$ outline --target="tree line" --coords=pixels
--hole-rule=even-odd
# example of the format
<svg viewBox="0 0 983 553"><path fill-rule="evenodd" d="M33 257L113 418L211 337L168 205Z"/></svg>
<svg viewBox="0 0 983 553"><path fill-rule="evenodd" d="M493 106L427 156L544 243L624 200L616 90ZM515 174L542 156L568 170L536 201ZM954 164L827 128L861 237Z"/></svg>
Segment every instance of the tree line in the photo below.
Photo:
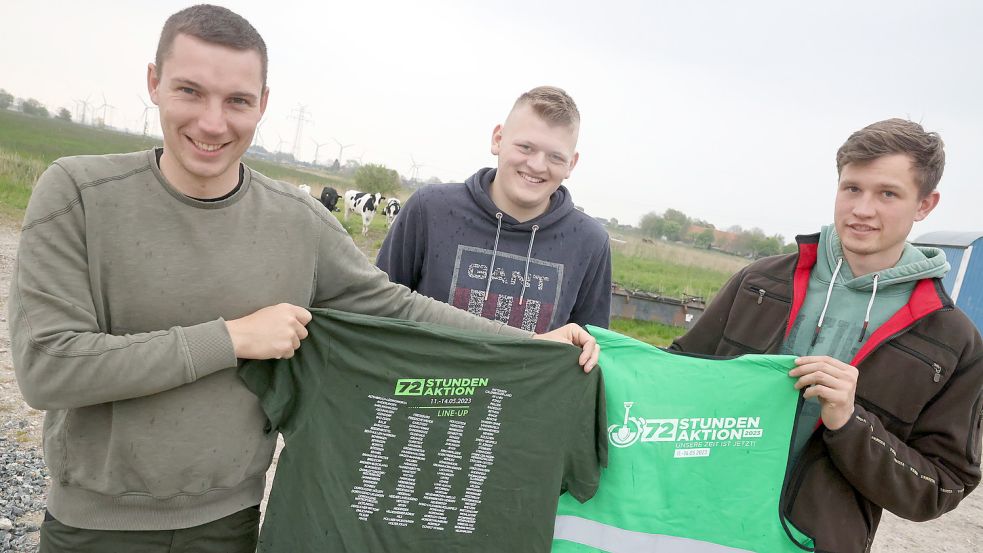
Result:
<svg viewBox="0 0 983 553"><path fill-rule="evenodd" d="M680 210L669 208L661 214L650 212L642 216L639 226L642 233L648 237L691 244L696 247L719 250L729 253L755 258L795 251L795 243L786 244L781 234L767 235L761 228L744 229L736 225L720 231L712 224L701 219L691 218Z"/></svg>
<svg viewBox="0 0 983 553"><path fill-rule="evenodd" d="M50 118L51 114L45 105L33 98L22 99L13 97L15 96L4 89L0 89L0 109L9 109L13 107L28 115ZM53 116L59 119L71 121L72 117L71 112L63 107Z"/></svg>

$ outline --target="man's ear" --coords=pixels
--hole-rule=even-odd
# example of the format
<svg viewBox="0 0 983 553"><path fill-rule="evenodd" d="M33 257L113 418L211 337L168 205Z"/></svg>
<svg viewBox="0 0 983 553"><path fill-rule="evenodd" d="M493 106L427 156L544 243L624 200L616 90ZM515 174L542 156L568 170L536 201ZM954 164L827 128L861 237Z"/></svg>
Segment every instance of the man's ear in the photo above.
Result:
<svg viewBox="0 0 983 553"><path fill-rule="evenodd" d="M565 178L569 178L573 170L577 164L579 160L579 152L575 152L572 157L571 161L567 170L567 174Z"/></svg>
<svg viewBox="0 0 983 553"><path fill-rule="evenodd" d="M160 84L160 79L158 74L156 65L153 63L148 63L147 72L147 83L148 93L152 102L156 105L158 105L158 93L157 91Z"/></svg>
<svg viewBox="0 0 983 553"><path fill-rule="evenodd" d="M501 148L501 143L503 138L502 134L503 128L503 124L497 124L493 131L491 146L491 153L496 156L500 154Z"/></svg>
<svg viewBox="0 0 983 553"><path fill-rule="evenodd" d="M270 91L269 87L265 87L262 94L260 98L260 106L259 104L261 116L266 113L265 112L268 102L269 95Z"/></svg>
<svg viewBox="0 0 983 553"><path fill-rule="evenodd" d="M920 200L918 208L915 214L914 222L920 221L924 219L933 211L940 201L940 194L938 190L933 190L932 192Z"/></svg>

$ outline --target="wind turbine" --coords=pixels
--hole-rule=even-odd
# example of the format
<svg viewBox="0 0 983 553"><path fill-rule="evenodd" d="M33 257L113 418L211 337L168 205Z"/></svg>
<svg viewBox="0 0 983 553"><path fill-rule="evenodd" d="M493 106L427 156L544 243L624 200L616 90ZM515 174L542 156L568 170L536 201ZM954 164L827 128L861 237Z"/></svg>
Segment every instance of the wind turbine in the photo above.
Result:
<svg viewBox="0 0 983 553"><path fill-rule="evenodd" d="M111 114L111 110L116 108L108 103L104 94L105 93L101 93L102 98L103 102L97 109L102 109L103 113L102 118L102 126L109 126L107 115L107 109Z"/></svg>
<svg viewBox="0 0 983 553"><path fill-rule="evenodd" d="M78 120L83 124L85 124L86 115L88 110L90 96L87 96L85 100L76 99L75 101L82 106L81 116Z"/></svg>
<svg viewBox="0 0 983 553"><path fill-rule="evenodd" d="M411 175L410 180L414 182L418 182L419 173L419 169L425 166L424 164L417 163L413 155L410 155L412 164L411 167Z"/></svg>
<svg viewBox="0 0 983 553"><path fill-rule="evenodd" d="M337 159L340 166L342 163L342 158L344 150L355 145L351 144L343 145L341 142L334 138L331 138L339 145L339 154Z"/></svg>
<svg viewBox="0 0 983 553"><path fill-rule="evenodd" d="M323 146L329 143L327 142L323 143L319 143L315 140L313 138L311 139L315 146L316 146L313 160L313 164L316 165L318 164L319 149Z"/></svg>
<svg viewBox="0 0 983 553"><path fill-rule="evenodd" d="M157 107L153 105L148 104L144 101L142 97L138 95L138 98L145 107L142 114L143 122L143 136L148 136L149 132L149 124L150 122L149 115L152 111L157 109Z"/></svg>

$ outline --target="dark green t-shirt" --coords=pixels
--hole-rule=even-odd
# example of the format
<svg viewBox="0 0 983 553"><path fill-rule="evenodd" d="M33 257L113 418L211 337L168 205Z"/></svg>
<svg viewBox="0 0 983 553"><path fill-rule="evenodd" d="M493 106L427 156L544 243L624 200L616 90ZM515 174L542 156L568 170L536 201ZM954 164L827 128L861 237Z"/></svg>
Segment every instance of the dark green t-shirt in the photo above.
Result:
<svg viewBox="0 0 983 553"><path fill-rule="evenodd" d="M282 432L286 445L281 454L260 539L259 551L402 552L549 551L558 497L564 490L583 502L594 495L606 453L604 394L600 371L584 374L578 365L579 348L562 344L465 332L440 326L314 309L308 337L291 360L247 363L239 372L249 388L258 395L274 430Z"/></svg>

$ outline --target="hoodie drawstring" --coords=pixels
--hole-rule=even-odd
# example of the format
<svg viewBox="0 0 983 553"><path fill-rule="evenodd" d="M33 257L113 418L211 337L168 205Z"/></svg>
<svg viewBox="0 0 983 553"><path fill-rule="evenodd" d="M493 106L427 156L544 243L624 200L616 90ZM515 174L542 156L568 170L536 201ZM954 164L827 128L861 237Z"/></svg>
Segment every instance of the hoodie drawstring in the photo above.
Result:
<svg viewBox="0 0 983 553"><path fill-rule="evenodd" d="M527 253L525 268L522 285L522 291L520 295L519 303L520 307L523 304L525 291L528 286L528 270L531 256L531 252L536 234L539 228L538 224L531 227L532 231Z"/></svg>
<svg viewBox="0 0 983 553"><path fill-rule="evenodd" d="M862 329L858 342L862 342L864 340L869 323L870 318L870 314L875 297L879 278L879 276L876 272L873 277L873 287L871 296L868 304Z"/></svg>
<svg viewBox="0 0 983 553"><path fill-rule="evenodd" d="M819 318L810 347L814 347L816 344L830 300L836 278L842 266L843 261L842 257L838 260L831 279L827 292L824 305Z"/></svg>
<svg viewBox="0 0 983 553"><path fill-rule="evenodd" d="M843 259L839 258L828 288L824 305L819 318L811 344L811 348L815 346L822 327L836 279L843 263ZM875 300L879 279L879 274L875 273L873 276L873 286L871 296L866 311L860 336L858 342L864 341L869 324L872 307Z"/></svg>
<svg viewBox="0 0 983 553"><path fill-rule="evenodd" d="M497 251L498 247L503 216L502 212L497 212L495 216L497 220L497 228L492 257L488 272L488 278L485 293L482 302L486 301L488 297L490 289L492 276L497 255Z"/></svg>

